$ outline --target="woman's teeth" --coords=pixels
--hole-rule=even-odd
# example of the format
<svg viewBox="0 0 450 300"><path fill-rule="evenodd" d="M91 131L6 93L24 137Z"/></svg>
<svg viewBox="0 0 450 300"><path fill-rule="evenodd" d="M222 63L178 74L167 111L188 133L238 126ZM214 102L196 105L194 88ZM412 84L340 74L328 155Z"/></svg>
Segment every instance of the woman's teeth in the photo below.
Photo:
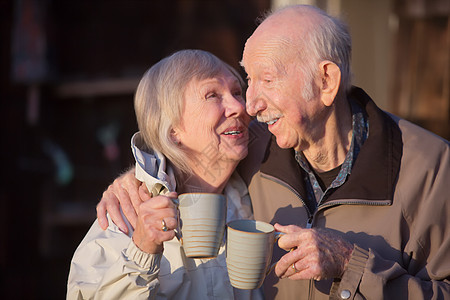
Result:
<svg viewBox="0 0 450 300"><path fill-rule="evenodd" d="M228 131L223 133L226 135L237 135L241 133L241 131Z"/></svg>

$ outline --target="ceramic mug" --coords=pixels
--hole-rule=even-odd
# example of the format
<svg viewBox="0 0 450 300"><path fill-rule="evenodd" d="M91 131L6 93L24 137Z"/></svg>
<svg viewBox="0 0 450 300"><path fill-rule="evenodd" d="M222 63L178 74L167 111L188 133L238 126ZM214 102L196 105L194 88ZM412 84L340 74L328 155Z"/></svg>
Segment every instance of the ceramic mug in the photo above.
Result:
<svg viewBox="0 0 450 300"><path fill-rule="evenodd" d="M179 217L180 217L179 223L181 234L181 240L186 256L192 258L212 258L217 256L220 246L222 242L225 229L226 217L226 198L223 194L205 193L187 193L179 195L178 200Z"/></svg>
<svg viewBox="0 0 450 300"><path fill-rule="evenodd" d="M282 233L275 231L274 227L270 224L265 222L252 220L237 220L227 223L227 239L226 260L229 278L232 286L241 289L255 289L260 287L268 273L273 269L270 263L272 258L273 246L275 242Z"/></svg>

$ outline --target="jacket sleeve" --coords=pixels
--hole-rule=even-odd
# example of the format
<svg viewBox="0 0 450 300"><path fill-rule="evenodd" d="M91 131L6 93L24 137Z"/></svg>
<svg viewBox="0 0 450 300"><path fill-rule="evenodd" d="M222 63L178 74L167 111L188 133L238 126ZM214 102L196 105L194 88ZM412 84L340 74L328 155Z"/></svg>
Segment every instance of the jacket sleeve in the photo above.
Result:
<svg viewBox="0 0 450 300"><path fill-rule="evenodd" d="M416 172L410 171L413 176L402 180L409 181L409 186L397 194L397 200L403 203L403 218L408 227L408 237L404 238L401 247L401 258L398 262L382 256L373 249L365 249L355 246L349 265L342 278L339 285L335 284L332 290L334 298L340 299L342 293L351 295L349 299L359 299L357 294L369 299L396 299L400 296L405 299L450 299L450 204L448 190L450 174L450 156L447 145L443 154L435 165L428 166L421 174L416 167ZM412 166L420 165L419 161Z"/></svg>
<svg viewBox="0 0 450 300"><path fill-rule="evenodd" d="M159 285L158 277L161 258L161 254L155 255L144 253L133 243L132 239L120 231L115 225L111 225L105 232L95 222L74 254L71 264L68 283L67 299L121 299L125 297L131 299L151 299L155 298Z"/></svg>
<svg viewBox="0 0 450 300"><path fill-rule="evenodd" d="M442 268L434 270L435 274L424 275L428 273L424 268L417 274L411 275L408 271L396 262L383 259L376 253L372 250L367 251L356 246L346 272L338 285L334 284L331 292L330 299L398 299L400 296L406 299L450 299L450 290L449 273L448 269L445 265L450 259L444 252L449 249L447 240L447 246L443 246L438 255L434 260L442 261Z"/></svg>

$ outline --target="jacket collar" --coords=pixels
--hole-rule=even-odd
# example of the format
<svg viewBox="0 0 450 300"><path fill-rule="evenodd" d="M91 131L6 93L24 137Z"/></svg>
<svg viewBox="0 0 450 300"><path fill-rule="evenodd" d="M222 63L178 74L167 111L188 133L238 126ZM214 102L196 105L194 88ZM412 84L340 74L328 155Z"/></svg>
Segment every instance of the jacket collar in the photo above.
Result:
<svg viewBox="0 0 450 300"><path fill-rule="evenodd" d="M392 200L396 181L399 171L402 153L402 145L401 132L397 125L386 113L379 109L369 96L361 88L353 87L348 97L354 99L366 112L369 119L369 136L363 145L353 167L350 175L345 183L331 194L327 201L340 199ZM279 148L274 137L272 137L266 150L265 157L260 169L262 173L278 178L294 189L301 195L302 199L306 199L305 187L303 178L304 174L295 159L293 149L283 149Z"/></svg>
<svg viewBox="0 0 450 300"><path fill-rule="evenodd" d="M142 136L140 132L136 132L131 139L131 146L134 157L136 161L135 170L135 174L137 179L142 182L145 182L148 189L152 194L154 196L161 194L165 194L171 191L176 191L176 182L173 169L167 165L166 159L164 155L156 150L148 149L145 144Z"/></svg>
<svg viewBox="0 0 450 300"><path fill-rule="evenodd" d="M131 146L134 157L136 161L135 170L135 175L138 180L145 183L149 191L155 196L160 194L164 195L172 191L176 191L176 180L174 171L163 154L156 150L152 149L146 146L141 133L137 132L133 136L131 140ZM227 183L224 189L224 194L227 199L227 221L238 219L248 219L253 217L251 202L248 192L247 186L238 173L234 172Z"/></svg>

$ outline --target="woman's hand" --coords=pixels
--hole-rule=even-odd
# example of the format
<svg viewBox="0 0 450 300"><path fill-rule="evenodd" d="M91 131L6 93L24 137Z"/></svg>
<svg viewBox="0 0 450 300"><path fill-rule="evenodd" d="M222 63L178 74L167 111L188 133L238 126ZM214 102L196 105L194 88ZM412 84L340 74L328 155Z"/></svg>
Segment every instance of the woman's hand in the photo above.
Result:
<svg viewBox="0 0 450 300"><path fill-rule="evenodd" d="M172 199L177 199L177 193L172 192L165 196L160 195L149 199L140 204L138 211L136 226L132 238L138 248L147 253L159 253L163 251L163 242L173 239L175 235L174 229L178 228L177 208Z"/></svg>

